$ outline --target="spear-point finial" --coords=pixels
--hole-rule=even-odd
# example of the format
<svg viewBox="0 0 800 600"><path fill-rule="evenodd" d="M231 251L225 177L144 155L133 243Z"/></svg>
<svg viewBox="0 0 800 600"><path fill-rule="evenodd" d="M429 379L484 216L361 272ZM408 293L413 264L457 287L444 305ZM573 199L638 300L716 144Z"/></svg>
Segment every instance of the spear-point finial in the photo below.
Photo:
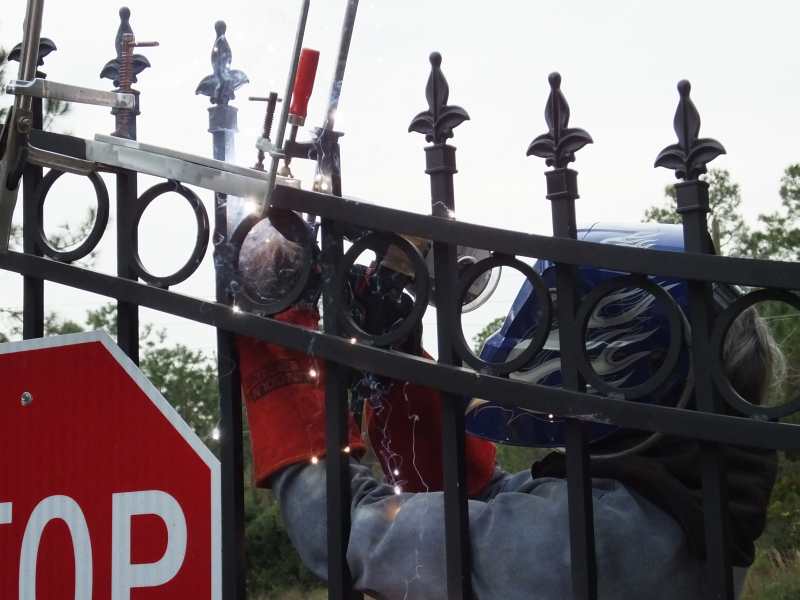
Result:
<svg viewBox="0 0 800 600"><path fill-rule="evenodd" d="M663 167L675 171L676 178L686 180L694 180L706 171L706 165L720 155L727 153L719 141L709 138L698 138L701 123L699 113L690 97L691 85L688 80L681 80L677 86L680 98L673 123L678 142L663 149L656 158L655 167Z"/></svg>
<svg viewBox="0 0 800 600"><path fill-rule="evenodd" d="M133 32L130 22L131 11L128 7L124 6L119 9L120 22L115 39L115 43L116 57L108 62L103 68L100 74L100 78L104 78L111 79L116 87L121 87L120 77L125 43L125 34L133 36ZM130 74L130 82L122 82L131 84L137 82L137 75L147 68L151 66L149 60L144 56L140 54L133 54L130 58L131 63Z"/></svg>
<svg viewBox="0 0 800 600"><path fill-rule="evenodd" d="M196 88L196 94L203 94L209 97L212 104L225 105L235 98L235 90L250 81L244 72L230 68L232 57L232 52L226 37L227 25L221 19L214 24L216 35L211 54L212 74L203 78Z"/></svg>
<svg viewBox="0 0 800 600"><path fill-rule="evenodd" d="M530 144L527 151L527 156L534 155L546 159L546 164L558 169L563 168L575 160L575 152L593 141L589 133L581 128L568 128L570 113L569 106L560 88L562 79L558 72L554 72L547 76L551 90L545 109L545 119L548 126L548 132L537 137Z"/></svg>
<svg viewBox="0 0 800 600"><path fill-rule="evenodd" d="M449 87L441 69L442 55L437 52L432 52L429 57L431 71L426 88L426 98L430 109L416 115L409 126L409 132L415 131L426 135L426 141L441 144L453 136L453 129L470 117L462 107L447 105L449 94Z"/></svg>

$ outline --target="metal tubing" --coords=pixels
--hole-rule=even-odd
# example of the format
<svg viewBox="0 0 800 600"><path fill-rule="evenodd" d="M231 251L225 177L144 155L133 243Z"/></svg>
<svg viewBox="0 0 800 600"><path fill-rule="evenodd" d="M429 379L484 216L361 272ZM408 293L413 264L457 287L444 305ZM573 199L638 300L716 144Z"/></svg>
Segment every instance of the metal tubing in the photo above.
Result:
<svg viewBox="0 0 800 600"><path fill-rule="evenodd" d="M323 129L333 130L336 112L338 108L347 60L358 7L358 0L348 0L345 14L342 25L339 49L337 57L337 61L329 95L329 102Z"/></svg>
<svg viewBox="0 0 800 600"><path fill-rule="evenodd" d="M43 218L41 207L42 203L38 202L36 195L42 182L42 168L34 165L30 164L26 167L23 177L23 251L27 254L38 256L43 256L36 242L37 233ZM23 339L44 337L44 283L42 279L34 277L25 276L23 286ZM35 98L32 107L34 129L41 129L43 122L43 111L41 99Z"/></svg>
<svg viewBox="0 0 800 600"><path fill-rule="evenodd" d="M220 401L220 451L222 467L222 547L222 563L223 595L226 600L246 600L246 553L244 523L244 473L243 420L239 363L234 334L218 328L217 333L217 355ZM230 306L233 302L229 292L230 275L227 271L229 247L228 212L227 208L228 198L227 194L216 192L214 198L214 241L216 302ZM235 148L235 134L237 130L236 108L226 105L217 105L209 109L209 131L212 135L214 160L226 162L233 159Z"/></svg>
<svg viewBox="0 0 800 600"><path fill-rule="evenodd" d="M13 214L17 199L19 184L18 178L22 173L17 171L25 166L19 163L24 160L23 149L28 143L28 134L32 127L32 98L28 96L16 96L10 114L3 157L0 161L0 253L7 250L11 229ZM19 79L29 80L34 78L38 61L39 46L43 8L43 0L28 0L24 25L24 31L20 56Z"/></svg>
<svg viewBox="0 0 800 600"><path fill-rule="evenodd" d="M444 394L442 421L442 450L444 494L446 579L447 597L451 599L472 599L471 561L466 478L464 413L462 399ZM437 317L438 361L441 365L460 365L452 343L454 332L453 316L461 313L456 307L455 292L457 288L457 261L455 245L434 241L434 256L435 302ZM455 148L446 144L436 144L426 147L426 171L430 176L432 211L434 217L452 220L455 207L453 177L456 172Z"/></svg>
<svg viewBox="0 0 800 600"><path fill-rule="evenodd" d="M722 450L717 444L704 444L702 452L702 479L707 571L710 598L717 600L733 600L734 592L730 553L727 481ZM689 281L688 285L689 301L689 317L691 328L693 370L695 374L695 401L698 409L710 413L720 413L724 411L713 383L709 357L712 351L710 337L713 314L713 300L711 286L706 282ZM684 243L686 251L697 254L710 252L707 224L707 213L709 209L708 183L698 180L691 180L676 184L677 206L683 218Z"/></svg>
<svg viewBox="0 0 800 600"><path fill-rule="evenodd" d="M0 268L143 306L149 308L304 352L313 349L311 355L356 369L423 386L434 387L454 396L485 398L506 407L520 407L544 414L557 412L564 417L572 417L634 429L728 444L785 450L800 449L800 425L771 422L620 400L508 379L476 372L472 369L438 364L434 361L351 342L347 339L301 328L251 314L233 311L227 306L44 258L13 252L0 255Z"/></svg>
<svg viewBox="0 0 800 600"><path fill-rule="evenodd" d="M573 595L576 600L594 600L597 596L597 577L593 520L592 487L589 472L589 457L584 422L572 419L568 421L566 445L571 567ZM581 393L585 392L586 387L577 368L577 360L582 340L576 325L578 274L575 265L556 263L557 308L558 314L562 384L564 388ZM577 173L569 169L555 169L546 173L548 197L552 202L553 237L575 239L577 234L575 204L577 197Z"/></svg>
<svg viewBox="0 0 800 600"><path fill-rule="evenodd" d="M301 51L310 4L310 0L303 0L300 17L298 22L289 75L283 99L282 108L274 143L276 150L282 151L289 109L291 104L291 97L294 86L299 58ZM280 156L273 155L269 172L267 192L262 211L266 211L269 205L271 195L274 189Z"/></svg>
<svg viewBox="0 0 800 600"><path fill-rule="evenodd" d="M272 198L272 205L302 212L308 212L346 224L372 230L386 231L490 250L504 254L546 259L569 264L591 266L629 273L645 273L678 279L728 283L749 286L793 290L800 290L800 264L792 262L727 257L636 248L531 234L438 218L380 206L354 199L342 199L319 193L278 186Z"/></svg>
<svg viewBox="0 0 800 600"><path fill-rule="evenodd" d="M348 600L362 597L353 590L352 578L347 561L347 549L351 527L350 512L351 495L349 465L349 455L342 450L348 445L348 402L347 383L349 379L348 369L334 362L326 361L325 405L326 409L326 477L327 511L328 591L331 600ZM323 303L324 316L323 325L325 333L332 336L338 336L340 332L336 316L340 311L335 290L331 287L337 280L334 276L343 255L343 238L337 231L333 222L324 220L322 224L323 279L329 283L324 288Z"/></svg>
<svg viewBox="0 0 800 600"><path fill-rule="evenodd" d="M131 109L135 108L135 96L131 94L105 91L49 81L39 78L35 78L31 80L10 80L6 87L6 92L10 94L55 100L117 108Z"/></svg>

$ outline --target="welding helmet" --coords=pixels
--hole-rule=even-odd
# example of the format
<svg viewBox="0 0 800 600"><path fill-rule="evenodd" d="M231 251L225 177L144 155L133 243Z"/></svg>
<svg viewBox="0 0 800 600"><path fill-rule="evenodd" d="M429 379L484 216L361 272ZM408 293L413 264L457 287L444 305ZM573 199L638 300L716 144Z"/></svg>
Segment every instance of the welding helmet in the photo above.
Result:
<svg viewBox="0 0 800 600"><path fill-rule="evenodd" d="M658 296L634 285L615 289L598 300L588 321L585 337L586 357L598 379L607 384L603 393L589 382L586 392L606 395L609 389L622 391L644 384L655 375L670 353L670 344L681 344L672 350L675 367L657 389L635 401L675 406L685 406L691 393L688 350L682 338L689 327L685 315L688 304L686 281L653 276L648 280L668 293ZM536 447L560 447L565 445L566 423L555 413L542 414L523 408L511 408L480 399L473 399L467 407L466 428L471 433L500 443ZM480 358L491 363L504 362L521 352L533 336L543 313L535 287L527 280L520 290L501 328L487 339L480 353ZM578 240L666 251L683 252L683 228L679 225L636 224L627 226L596 224L578 230ZM510 378L536 384L558 387L562 384L558 326L557 320L553 318L552 327L541 351L523 368L509 374ZM577 268L578 298L585 298L595 288L626 274L606 269L585 266ZM554 262L539 259L533 267L548 289L553 305L557 304ZM614 425L592 422L588 426L590 440L597 443L620 429ZM724 307L734 298L736 289L715 289L715 300ZM681 328L675 331L676 312L680 314Z"/></svg>

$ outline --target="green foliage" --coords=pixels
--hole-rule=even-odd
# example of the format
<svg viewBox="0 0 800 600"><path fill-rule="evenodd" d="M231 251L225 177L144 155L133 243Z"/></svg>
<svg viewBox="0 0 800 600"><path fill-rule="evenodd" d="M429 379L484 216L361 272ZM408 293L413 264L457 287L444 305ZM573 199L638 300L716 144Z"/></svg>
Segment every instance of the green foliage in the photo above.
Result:
<svg viewBox="0 0 800 600"><path fill-rule="evenodd" d="M722 169L710 169L703 179L709 183L710 225L712 237L718 250L722 254L738 256L749 254L748 250L749 228L739 213L740 206L742 202L739 185L732 181L730 173ZM676 195L674 187L670 185L665 188L666 201L662 205L650 207L645 211L644 220L650 222L680 224L682 219L676 209Z"/></svg>
<svg viewBox="0 0 800 600"><path fill-rule="evenodd" d="M800 259L800 164L793 164L786 168L782 177L779 192L782 202L781 209L768 214L759 215L760 228L749 237L748 246L750 252L754 257L793 261Z"/></svg>
<svg viewBox="0 0 800 600"><path fill-rule="evenodd" d="M305 567L294 549L282 522L277 502L272 497L270 493L249 488L245 495L245 533L247 541L247 581L248 593L254 597L283 598L289 589L308 591L322 583Z"/></svg>
<svg viewBox="0 0 800 600"><path fill-rule="evenodd" d="M480 352L486 340L501 328L505 320L505 317L497 317L491 321L479 332L473 337L473 348L476 353Z"/></svg>
<svg viewBox="0 0 800 600"><path fill-rule="evenodd" d="M740 600L797 600L800 596L800 553L796 553L792 556L785 557L771 548L762 547L757 548L756 559L748 574Z"/></svg>

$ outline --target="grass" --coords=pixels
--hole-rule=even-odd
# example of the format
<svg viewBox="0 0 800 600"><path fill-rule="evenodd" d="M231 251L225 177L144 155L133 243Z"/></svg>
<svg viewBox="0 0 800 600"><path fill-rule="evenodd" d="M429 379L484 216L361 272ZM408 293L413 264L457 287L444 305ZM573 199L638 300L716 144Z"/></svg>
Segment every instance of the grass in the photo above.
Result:
<svg viewBox="0 0 800 600"><path fill-rule="evenodd" d="M750 570L744 588L741 600L797 600L800 596L800 550L794 550L793 554L789 556L782 554L773 548L758 549L756 560Z"/></svg>

